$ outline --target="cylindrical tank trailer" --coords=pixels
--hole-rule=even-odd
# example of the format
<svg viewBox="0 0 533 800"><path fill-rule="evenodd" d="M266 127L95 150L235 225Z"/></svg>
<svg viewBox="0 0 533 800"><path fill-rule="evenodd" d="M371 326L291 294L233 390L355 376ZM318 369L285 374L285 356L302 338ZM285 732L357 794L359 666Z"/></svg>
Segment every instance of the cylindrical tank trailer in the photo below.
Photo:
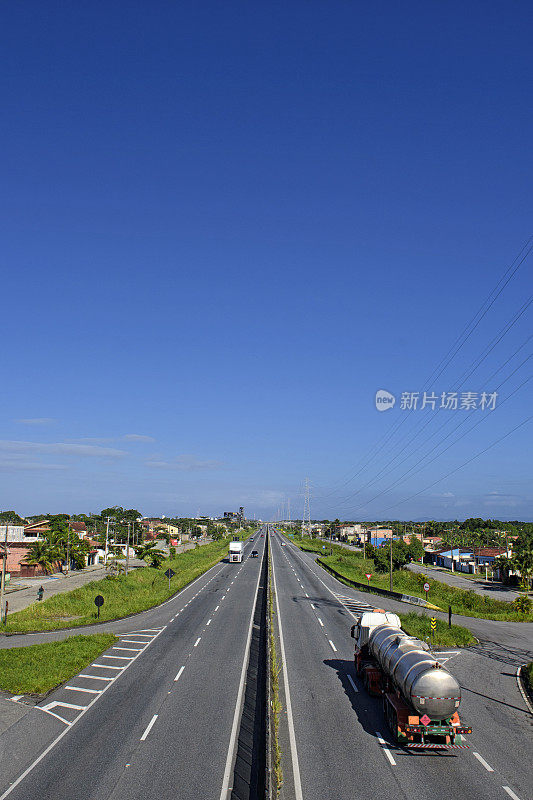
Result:
<svg viewBox="0 0 533 800"><path fill-rule="evenodd" d="M428 650L427 645L416 638L408 636L404 631L391 625L381 625L369 635L368 649L403 697L421 715L426 714L432 720L440 720L451 717L458 709L461 699L461 690L457 681L437 660Z"/></svg>
<svg viewBox="0 0 533 800"><path fill-rule="evenodd" d="M463 726L460 721L458 711L461 700L461 690L458 682L438 661L430 651L427 643L408 635L402 630L399 617L391 612L376 609L362 614L357 624L352 627L352 635L356 640L354 658L356 671L369 693L383 697L383 709L394 740L410 748L460 749L466 748L464 735L472 732L471 728Z"/></svg>

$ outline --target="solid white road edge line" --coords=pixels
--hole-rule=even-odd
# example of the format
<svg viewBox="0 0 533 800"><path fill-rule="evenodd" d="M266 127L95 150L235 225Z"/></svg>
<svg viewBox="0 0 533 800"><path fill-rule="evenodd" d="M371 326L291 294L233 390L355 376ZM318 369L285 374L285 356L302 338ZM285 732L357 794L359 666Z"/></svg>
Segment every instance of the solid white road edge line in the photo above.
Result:
<svg viewBox="0 0 533 800"><path fill-rule="evenodd" d="M474 757L479 761L488 772L494 772L493 768L487 763L479 753L475 752L473 752Z"/></svg>
<svg viewBox="0 0 533 800"><path fill-rule="evenodd" d="M261 569L259 572L250 618L248 633L243 662L239 687L230 737L225 769L220 797L220 800L227 800L230 779L234 753L235 748L243 698L245 681L251 643L254 616L261 576Z"/></svg>
<svg viewBox="0 0 533 800"><path fill-rule="evenodd" d="M294 786L295 796L296 800L303 800L299 764L293 718L286 658L285 651L280 610L277 587L275 570L273 548L272 549L272 571L276 601L276 607L278 623L284 685L287 710L287 718L293 770Z"/></svg>
<svg viewBox="0 0 533 800"><path fill-rule="evenodd" d="M72 723L62 720L67 726L24 771L8 788L0 797L0 800L4 800L46 756L85 714L116 681L112 681L107 684L99 695L95 696ZM140 656L135 656L128 665L120 669L124 671ZM153 637L152 642L165 630L166 626ZM34 708L40 708L38 705Z"/></svg>
<svg viewBox="0 0 533 800"><path fill-rule="evenodd" d="M376 736L380 744L382 749L387 757L391 765L395 766L396 762L389 750L385 742L380 733L376 730Z"/></svg>
<svg viewBox="0 0 533 800"><path fill-rule="evenodd" d="M146 739L158 716L157 714L154 714L152 718L144 732L140 738L140 741L144 741Z"/></svg>

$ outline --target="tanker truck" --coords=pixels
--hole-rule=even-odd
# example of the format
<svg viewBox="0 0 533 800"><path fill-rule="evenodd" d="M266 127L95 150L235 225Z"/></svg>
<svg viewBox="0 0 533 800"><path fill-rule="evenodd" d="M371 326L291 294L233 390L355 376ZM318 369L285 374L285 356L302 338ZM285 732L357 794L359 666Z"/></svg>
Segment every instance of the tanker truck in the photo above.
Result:
<svg viewBox="0 0 533 800"><path fill-rule="evenodd" d="M351 634L355 641L355 670L370 694L382 697L383 709L387 724L395 741L409 748L428 749L466 749L465 736L473 731L461 724L458 711L461 700L461 691L458 682L438 661L430 651L427 643L406 634L401 628L401 622L396 614L379 609L362 614L356 625L352 626Z"/></svg>

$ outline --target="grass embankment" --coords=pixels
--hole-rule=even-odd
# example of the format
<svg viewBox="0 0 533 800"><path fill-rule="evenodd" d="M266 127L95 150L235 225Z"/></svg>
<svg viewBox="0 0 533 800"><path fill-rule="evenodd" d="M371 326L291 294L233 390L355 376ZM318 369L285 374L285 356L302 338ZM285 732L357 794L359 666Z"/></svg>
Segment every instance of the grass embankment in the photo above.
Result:
<svg viewBox="0 0 533 800"><path fill-rule="evenodd" d="M413 612L406 614L399 614L401 620L402 628L408 635L415 636L419 639L423 640L428 639L431 645L437 647L463 647L471 645L475 643L476 639L467 628L456 625L449 627L447 623L437 619L436 622L436 629L434 635L431 634L430 625L430 616Z"/></svg>
<svg viewBox="0 0 533 800"><path fill-rule="evenodd" d="M42 602L36 602L24 610L11 614L1 630L10 633L75 627L95 623L97 615L94 599L100 593L104 598L104 604L100 610L100 621L107 621L138 613L161 603L191 582L223 558L228 553L228 540L224 539L189 550L165 561L159 570L149 567L134 569L127 576L109 577L88 584L72 591L56 595ZM176 573L169 583L164 573L170 566Z"/></svg>
<svg viewBox="0 0 533 800"><path fill-rule="evenodd" d="M39 644L23 647L0 650L0 689L17 694L43 694L73 677L113 644L119 638L112 634L102 633L93 635L79 635L70 637L62 641Z"/></svg>
<svg viewBox="0 0 533 800"><path fill-rule="evenodd" d="M427 580L431 587L428 597L429 601L444 610L452 605L453 613L467 616L506 621L528 622L533 621L533 612L523 613L514 610L511 603L481 595L472 590L460 589L420 574L416 574L406 569L393 571L393 591L426 599L423 584ZM291 541L304 549L318 553L325 559L326 563L347 579L367 585L366 573L371 573L370 587L389 590L389 573L376 573L373 559L364 559L362 553L352 552L341 546L307 538L295 537Z"/></svg>

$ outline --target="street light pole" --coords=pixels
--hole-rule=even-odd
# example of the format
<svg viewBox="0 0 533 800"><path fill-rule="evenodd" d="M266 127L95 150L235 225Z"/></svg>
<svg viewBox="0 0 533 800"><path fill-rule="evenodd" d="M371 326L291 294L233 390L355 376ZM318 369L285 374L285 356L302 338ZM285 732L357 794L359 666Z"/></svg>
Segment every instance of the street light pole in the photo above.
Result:
<svg viewBox="0 0 533 800"><path fill-rule="evenodd" d="M107 517L106 531L105 550L104 561L104 565L107 566L108 554L108 549L109 529L109 525L110 519L111 518Z"/></svg>
<svg viewBox="0 0 533 800"><path fill-rule="evenodd" d="M2 571L1 575L0 590L0 621L5 621L4 594L5 596L5 580L6 574L7 556L8 526L8 522L6 519L6 527L3 548Z"/></svg>
<svg viewBox="0 0 533 800"><path fill-rule="evenodd" d="M125 574L127 575L128 573L129 561L129 556L130 534L130 522L128 522L127 541L126 563Z"/></svg>
<svg viewBox="0 0 533 800"><path fill-rule="evenodd" d="M392 552L393 538L393 531L391 531L390 552L390 590L392 593L393 589L393 556Z"/></svg>

